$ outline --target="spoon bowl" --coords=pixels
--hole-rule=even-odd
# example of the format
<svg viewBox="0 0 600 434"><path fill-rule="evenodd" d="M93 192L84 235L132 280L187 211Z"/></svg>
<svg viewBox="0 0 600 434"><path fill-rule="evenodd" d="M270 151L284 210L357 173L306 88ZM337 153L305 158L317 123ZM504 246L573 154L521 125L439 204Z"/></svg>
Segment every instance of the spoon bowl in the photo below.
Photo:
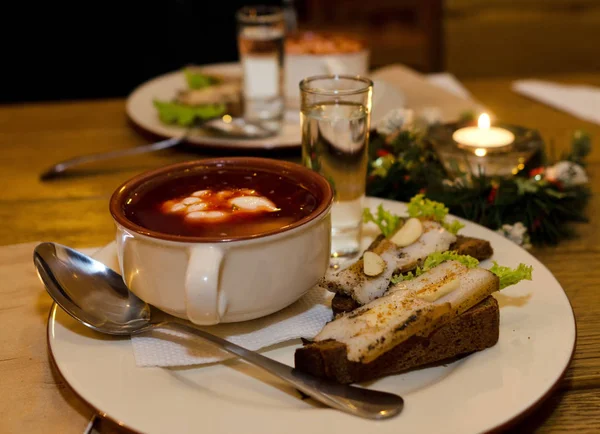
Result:
<svg viewBox="0 0 600 434"><path fill-rule="evenodd" d="M34 251L34 263L41 279L55 302L64 310L76 319L96 331L112 335L129 336L150 324L151 316L151 307L129 291L120 275L100 262L75 250L53 243L41 243Z"/></svg>
<svg viewBox="0 0 600 434"><path fill-rule="evenodd" d="M129 336L156 328L173 327L196 335L256 366L261 368L285 381L301 391L324 404L350 414L369 419L386 419L398 415L404 407L404 400L395 394L346 385L316 377L239 346L196 327L192 324L166 314L150 306L129 291L121 276L100 262L66 246L53 243L40 243L34 250L33 260L40 278L45 285L48 293L61 308L79 322L98 332L112 335Z"/></svg>

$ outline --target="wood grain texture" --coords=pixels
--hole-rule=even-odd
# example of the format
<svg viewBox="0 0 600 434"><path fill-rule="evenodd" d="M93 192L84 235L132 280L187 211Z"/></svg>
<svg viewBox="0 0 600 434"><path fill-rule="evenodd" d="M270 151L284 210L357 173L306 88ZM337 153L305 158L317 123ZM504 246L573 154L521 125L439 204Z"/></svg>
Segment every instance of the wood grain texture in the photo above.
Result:
<svg viewBox="0 0 600 434"><path fill-rule="evenodd" d="M597 71L600 66L596 42L600 36L600 4L595 0L447 0L444 4L444 38L446 54L445 68L462 77L505 76L510 74L531 75L584 71Z"/></svg>
<svg viewBox="0 0 600 434"><path fill-rule="evenodd" d="M141 135L133 129L126 119L123 100L94 101L0 106L0 213L0 245L40 241L52 241L80 247L105 245L114 238L114 228L108 209L108 199L118 185L139 172L174 162L206 156L228 155L232 152L187 148L166 151L85 167L82 171L87 176L74 176L49 182L39 182L38 174L54 162L82 154L126 148L147 143L155 138ZM564 242L559 247L534 248L531 252L551 270L567 292L577 317L578 341L573 362L558 390L541 409L525 419L515 432L557 433L566 431L597 432L600 415L600 323L600 232L597 219L600 213L600 148L595 144L588 169L594 194L587 212L591 222L576 225L578 237ZM21 279L0 284L0 391L0 432L43 432L81 432L91 414L51 372L45 349L45 323L50 301L39 284L36 291L23 291ZM569 148L571 135L576 128L584 128L600 141L600 126L585 122L511 92L509 78L465 81L466 88L502 121L517 123L538 129L547 142L552 142L556 156ZM28 277L30 285L35 278L32 266L11 270L11 248L0 250L0 272ZM542 77L568 83L586 83L600 85L600 75L579 74ZM251 153L298 161L299 149L283 154ZM27 326L22 325L22 318L28 318Z"/></svg>
<svg viewBox="0 0 600 434"><path fill-rule="evenodd" d="M517 434L526 433L547 434L570 433L575 432L583 434L595 434L600 432L600 397L600 389L584 390L559 391L545 401L529 416L506 431L507 434Z"/></svg>
<svg viewBox="0 0 600 434"><path fill-rule="evenodd" d="M52 300L46 293L35 272L32 260L33 243L0 249L0 274L2 281L0 288L0 388L0 432L5 433L23 432L44 434L49 432L79 434L83 431L92 414L92 410L80 400L51 368L49 357L46 348L46 324Z"/></svg>

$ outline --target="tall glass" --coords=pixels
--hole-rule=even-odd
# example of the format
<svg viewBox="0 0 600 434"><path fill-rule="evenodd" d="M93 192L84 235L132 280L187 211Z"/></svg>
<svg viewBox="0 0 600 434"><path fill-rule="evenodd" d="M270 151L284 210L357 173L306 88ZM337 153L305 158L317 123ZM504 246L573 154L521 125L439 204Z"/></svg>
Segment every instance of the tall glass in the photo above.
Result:
<svg viewBox="0 0 600 434"><path fill-rule="evenodd" d="M300 82L301 104L302 160L304 165L322 174L332 185L335 195L335 200L332 210L332 257L342 257L356 255L360 250L362 219L362 212L365 194L373 84L371 80L358 76L328 75L309 77Z"/></svg>
<svg viewBox="0 0 600 434"><path fill-rule="evenodd" d="M284 58L285 24L283 9L275 6L258 5L245 7L239 10L236 15L238 32L238 49L243 72L243 87L244 117L249 120L262 123L265 127L278 131L281 127L284 116Z"/></svg>

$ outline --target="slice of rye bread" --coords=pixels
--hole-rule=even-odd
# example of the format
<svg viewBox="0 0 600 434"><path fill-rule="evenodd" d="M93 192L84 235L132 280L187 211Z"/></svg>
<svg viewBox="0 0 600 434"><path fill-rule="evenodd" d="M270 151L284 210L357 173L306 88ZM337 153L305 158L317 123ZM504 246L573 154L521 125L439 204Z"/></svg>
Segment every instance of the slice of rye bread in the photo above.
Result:
<svg viewBox="0 0 600 434"><path fill-rule="evenodd" d="M428 337L414 336L396 346L369 363L352 362L347 359L346 346L342 343L333 340L309 343L295 351L295 368L322 378L326 378L345 384L362 382L404 372L413 369L437 365L493 346L498 342L500 313L497 301L494 297L490 296L483 301L434 331Z"/></svg>
<svg viewBox="0 0 600 434"><path fill-rule="evenodd" d="M493 249L489 241L487 240L477 238L458 235L456 241L450 246L449 251L455 251L461 255L469 255L481 261L488 259L493 255Z"/></svg>
<svg viewBox="0 0 600 434"><path fill-rule="evenodd" d="M450 246L449 251L455 251L461 255L469 255L481 261L490 258L493 254L493 250L489 241L477 238L462 236L459 235L454 243ZM340 294L335 294L332 300L332 309L335 315L353 310L360 305L348 295ZM381 234L370 244L367 250L371 250L384 238Z"/></svg>

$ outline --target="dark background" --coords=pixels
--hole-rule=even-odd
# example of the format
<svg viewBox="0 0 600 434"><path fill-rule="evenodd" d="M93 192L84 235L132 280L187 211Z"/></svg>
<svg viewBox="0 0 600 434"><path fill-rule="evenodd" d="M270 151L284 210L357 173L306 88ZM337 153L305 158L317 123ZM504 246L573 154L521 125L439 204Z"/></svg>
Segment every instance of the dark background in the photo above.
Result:
<svg viewBox="0 0 600 434"><path fill-rule="evenodd" d="M137 86L150 78L179 68L187 64L204 64L237 60L235 11L251 2L240 0L201 0L107 1L86 0L77 2L52 1L48 2L15 1L9 12L6 6L2 7L4 59L1 64L0 103L126 96ZM281 1L261 0L262 4L281 4Z"/></svg>
<svg viewBox="0 0 600 434"><path fill-rule="evenodd" d="M282 5L285 0L114 0L54 1L6 0L0 4L0 104L36 101L124 97L147 80L190 64L205 64L237 60L235 11L243 6L260 3ZM300 29L351 33L365 40L370 51L370 65L372 69L398 62L421 72L449 71L459 78L500 77L524 78L552 74L600 71L600 0L293 0Z"/></svg>

